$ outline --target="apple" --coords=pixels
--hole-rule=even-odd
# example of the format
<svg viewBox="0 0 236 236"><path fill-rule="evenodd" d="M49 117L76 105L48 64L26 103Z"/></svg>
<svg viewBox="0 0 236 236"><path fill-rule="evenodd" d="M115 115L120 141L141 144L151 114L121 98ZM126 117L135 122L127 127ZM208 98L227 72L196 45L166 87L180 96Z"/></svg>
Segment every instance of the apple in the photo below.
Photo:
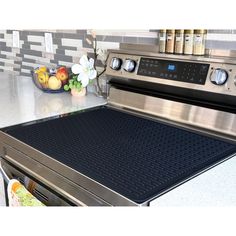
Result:
<svg viewBox="0 0 236 236"><path fill-rule="evenodd" d="M61 80L59 79L55 76L50 76L48 82L48 87L53 90L56 90L61 88L62 84Z"/></svg>
<svg viewBox="0 0 236 236"><path fill-rule="evenodd" d="M67 83L68 76L68 72L66 68L67 67L61 67L57 69L56 76L60 81L61 79L61 81L63 85Z"/></svg>

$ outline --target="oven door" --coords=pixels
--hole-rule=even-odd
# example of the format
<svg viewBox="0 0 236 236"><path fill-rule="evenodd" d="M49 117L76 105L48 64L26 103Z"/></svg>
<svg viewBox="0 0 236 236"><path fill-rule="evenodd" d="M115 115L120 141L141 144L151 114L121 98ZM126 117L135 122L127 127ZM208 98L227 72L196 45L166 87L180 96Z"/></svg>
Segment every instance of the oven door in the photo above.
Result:
<svg viewBox="0 0 236 236"><path fill-rule="evenodd" d="M64 198L41 183L36 180L32 177L9 162L1 158L0 161L0 171L3 177L3 182L6 206L9 206L9 202L7 193L7 189L8 183L10 179L17 179L21 184L25 186L28 191L44 204L47 206L67 206L74 205L74 204Z"/></svg>

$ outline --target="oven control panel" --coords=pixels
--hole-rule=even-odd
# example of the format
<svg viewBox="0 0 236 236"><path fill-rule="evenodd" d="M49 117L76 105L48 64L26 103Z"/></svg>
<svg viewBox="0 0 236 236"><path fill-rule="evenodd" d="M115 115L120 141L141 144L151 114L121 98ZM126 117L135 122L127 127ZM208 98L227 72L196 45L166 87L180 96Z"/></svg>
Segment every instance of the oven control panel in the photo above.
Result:
<svg viewBox="0 0 236 236"><path fill-rule="evenodd" d="M141 57L138 70L137 73L138 75L154 77L165 79L190 83L201 84L205 84L209 68L210 65L205 63L197 63L189 62L175 61L159 59L153 59L149 58Z"/></svg>
<svg viewBox="0 0 236 236"><path fill-rule="evenodd" d="M225 60L192 56L179 55L181 56L155 53L148 53L139 54L135 52L130 53L122 52L118 50L115 50L109 54L108 63L106 70L106 75L110 78L120 79L121 84L123 80L127 82L133 80L145 82L141 83L144 87L146 81L155 84L159 84L171 86L220 94L224 94L236 97L236 63L225 63Z"/></svg>

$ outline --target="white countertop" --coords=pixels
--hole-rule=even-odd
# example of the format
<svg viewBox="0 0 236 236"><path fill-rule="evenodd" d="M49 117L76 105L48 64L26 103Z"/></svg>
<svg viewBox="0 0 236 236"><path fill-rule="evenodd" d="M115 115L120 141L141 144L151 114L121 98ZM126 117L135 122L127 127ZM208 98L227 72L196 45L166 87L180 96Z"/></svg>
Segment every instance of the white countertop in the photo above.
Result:
<svg viewBox="0 0 236 236"><path fill-rule="evenodd" d="M216 166L192 179L187 182L168 192L152 202L151 201L151 206L156 206L163 207L163 206L178 207L229 207L233 206L236 207L236 155L228 160Z"/></svg>
<svg viewBox="0 0 236 236"><path fill-rule="evenodd" d="M47 93L43 92L37 88L29 77L17 76L11 73L0 73L0 128L40 119L59 115L84 109L106 104L106 100L98 97L94 93L89 93L84 97L79 97L81 98L71 96L71 94L66 92L60 93ZM3 180L0 172L0 206L5 206L5 200L3 188Z"/></svg>
<svg viewBox="0 0 236 236"><path fill-rule="evenodd" d="M0 113L1 111L0 120L0 128L9 126L30 121L49 117L59 115L66 113L72 112L96 106L105 104L107 100L97 97L94 93L89 93L85 96L80 98L71 96L71 94L66 92L60 93L46 93L36 88L31 79L32 78L26 77L16 76L12 74L0 73Z"/></svg>

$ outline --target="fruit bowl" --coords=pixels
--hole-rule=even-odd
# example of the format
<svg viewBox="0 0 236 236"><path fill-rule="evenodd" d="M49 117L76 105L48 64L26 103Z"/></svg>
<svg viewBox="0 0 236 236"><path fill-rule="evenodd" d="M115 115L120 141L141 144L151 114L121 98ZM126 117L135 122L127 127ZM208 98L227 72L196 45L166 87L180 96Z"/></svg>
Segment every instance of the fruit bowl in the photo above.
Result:
<svg viewBox="0 0 236 236"><path fill-rule="evenodd" d="M45 66L41 66L36 68L32 71L32 75L33 81L36 86L36 87L45 92L52 93L58 93L63 92L65 91L63 87L68 81L69 73L67 68L63 66L55 68L50 68L50 69Z"/></svg>

